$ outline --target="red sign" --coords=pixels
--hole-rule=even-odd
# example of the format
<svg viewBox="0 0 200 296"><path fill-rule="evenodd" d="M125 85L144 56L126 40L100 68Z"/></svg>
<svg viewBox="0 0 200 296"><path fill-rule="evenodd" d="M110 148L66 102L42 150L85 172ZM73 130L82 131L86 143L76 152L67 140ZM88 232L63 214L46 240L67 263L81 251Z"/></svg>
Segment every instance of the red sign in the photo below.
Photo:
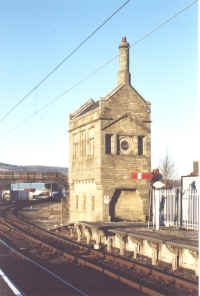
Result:
<svg viewBox="0 0 200 296"><path fill-rule="evenodd" d="M24 191L29 192L35 192L35 189L33 188L24 188Z"/></svg>
<svg viewBox="0 0 200 296"><path fill-rule="evenodd" d="M153 178L153 174L152 173L148 173L146 172L144 173L132 173L131 176L132 179L152 179Z"/></svg>

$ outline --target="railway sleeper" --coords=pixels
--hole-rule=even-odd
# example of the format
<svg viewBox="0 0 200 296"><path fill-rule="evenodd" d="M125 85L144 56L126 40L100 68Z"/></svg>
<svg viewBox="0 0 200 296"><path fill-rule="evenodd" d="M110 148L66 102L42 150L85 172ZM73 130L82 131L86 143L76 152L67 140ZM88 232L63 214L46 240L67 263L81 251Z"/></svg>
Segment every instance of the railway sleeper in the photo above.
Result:
<svg viewBox="0 0 200 296"><path fill-rule="evenodd" d="M107 268L94 264L96 263L90 262L89 262L81 258L77 258L75 261L81 265L84 265L97 270L101 271L103 270L105 274L107 269L108 270L110 269L108 268ZM113 256L110 256L108 262L108 264L111 260L112 262L113 267L123 269L125 265L126 266L129 265L126 261L121 258L117 258ZM160 279L158 275L157 275L154 280L156 279L156 281L160 282L160 285L162 282L163 288L164 288L167 284L169 289L173 291L174 288L177 288L182 290L181 283L177 284L171 280L171 284L169 286L169 282L165 281L163 281L163 275ZM142 266L138 267L142 274L145 272L148 273L149 273L149 271L147 272L147 269L141 265ZM190 290L192 294L193 289L192 286L189 285L188 287L188 291ZM74 260L75 259L73 255L70 260ZM161 294L148 294L151 295L163 295ZM151 284L151 279L149 279L149 284ZM110 271L109 272L112 274L114 274L114 272ZM119 249L118 248L118 253L121 253ZM185 282L183 285L184 289L185 287ZM118 279L119 276L120 275L116 275ZM128 278L130 275L127 274ZM129 279L125 278L126 281ZM118 272L121 273L121 270ZM121 278L124 278L122 275ZM108 256L104 256L107 257L108 260ZM140 275L140 279L142 278ZM121 254L124 255L124 254L125 253ZM130 264L131 267L131 262ZM190 294L185 294L188 295Z"/></svg>

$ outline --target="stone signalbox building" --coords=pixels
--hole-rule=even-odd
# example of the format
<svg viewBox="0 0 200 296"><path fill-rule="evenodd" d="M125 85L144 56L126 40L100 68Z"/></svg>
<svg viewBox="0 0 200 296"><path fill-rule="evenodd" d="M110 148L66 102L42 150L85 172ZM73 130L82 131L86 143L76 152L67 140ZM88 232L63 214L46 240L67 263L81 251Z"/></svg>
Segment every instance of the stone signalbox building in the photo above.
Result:
<svg viewBox="0 0 200 296"><path fill-rule="evenodd" d="M150 128L150 103L144 100L141 96L130 84L129 61L129 45L124 36L119 46L119 61L118 86L110 93L105 97L96 102L90 99L74 113L70 115L70 125L69 129L70 141L70 151L69 184L70 188L69 207L70 221L110 221L117 220L140 221L145 221L148 214L148 205L149 181L145 179L131 179L131 173L151 172L150 159L151 155L150 148L150 137L151 133Z"/></svg>

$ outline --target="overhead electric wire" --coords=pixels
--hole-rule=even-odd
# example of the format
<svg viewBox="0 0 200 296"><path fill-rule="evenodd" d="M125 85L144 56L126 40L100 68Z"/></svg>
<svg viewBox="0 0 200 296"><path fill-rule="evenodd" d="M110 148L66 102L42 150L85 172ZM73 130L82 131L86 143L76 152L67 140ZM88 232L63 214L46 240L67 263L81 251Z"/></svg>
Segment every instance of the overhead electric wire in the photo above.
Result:
<svg viewBox="0 0 200 296"><path fill-rule="evenodd" d="M39 81L31 90L18 101L15 105L11 107L7 113L0 118L0 123L6 119L16 108L20 105L35 91L55 72L72 56L92 37L107 23L111 20L113 16L117 14L120 10L128 4L131 0L126 0L125 2L108 17L94 30L82 41L81 41L79 45L74 49L66 56L55 66L53 67L51 71L46 74L44 78Z"/></svg>
<svg viewBox="0 0 200 296"><path fill-rule="evenodd" d="M24 123L30 120L44 110L61 98L68 93L78 86L86 81L97 73L107 65L111 63L118 55L116 55L95 70L93 71L85 77L80 80L71 87L65 90L60 94L55 97L47 103L44 105L42 107L31 114L26 118L21 121L20 121L19 125L15 126L16 127L12 129L5 134L8 135L13 132L17 129L21 127Z"/></svg>
<svg viewBox="0 0 200 296"><path fill-rule="evenodd" d="M196 1L193 1L178 11L173 15L156 26L149 32L147 33L142 37L135 41L132 45L135 45L140 42L147 38L149 36L156 31L162 26L170 22L172 19L176 18L176 17L187 9L188 9L196 3L198 2L198 0L194 0Z"/></svg>
<svg viewBox="0 0 200 296"><path fill-rule="evenodd" d="M34 116L35 116L42 111L47 108L65 95L84 82L104 68L106 66L114 61L119 55L117 54L107 61L102 65L97 68L85 77L80 80L71 87L67 89L60 94L55 97L50 101L39 109L20 122L20 126L18 126L11 130L6 134L8 134L14 131L20 127L23 123L29 120ZM134 46L148 37L163 26L164 25L168 23L182 13L187 9L194 5L199 0L196 0L191 2L191 3L179 10L174 14L163 21L157 25L150 31L145 34L141 37L132 43L130 45Z"/></svg>

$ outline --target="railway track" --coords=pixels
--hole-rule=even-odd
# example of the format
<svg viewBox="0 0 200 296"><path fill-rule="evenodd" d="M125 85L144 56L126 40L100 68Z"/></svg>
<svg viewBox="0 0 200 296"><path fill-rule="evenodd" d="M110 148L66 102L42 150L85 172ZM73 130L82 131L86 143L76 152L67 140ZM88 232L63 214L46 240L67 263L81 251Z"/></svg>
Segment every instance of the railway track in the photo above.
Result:
<svg viewBox="0 0 200 296"><path fill-rule="evenodd" d="M63 296L67 295L78 296L87 296L88 294L74 286L68 281L64 279L44 266L24 255L19 252L14 248L0 239L0 251L7 255L6 262L1 262L1 266L2 264L5 271L6 268L6 273L11 281L15 283L14 287L18 287L17 291L18 292L14 291L14 295L21 296L34 296L47 295L51 296L58 295Z"/></svg>
<svg viewBox="0 0 200 296"><path fill-rule="evenodd" d="M9 247L9 253L4 261L0 260L0 265L7 270L10 279L23 291L23 295L32 296L49 295L47 296L78 295L129 295L144 296L145 294L132 289L114 279L108 277L97 270L91 268L78 263L71 262L69 252L65 252L55 245L56 239L50 246L50 240L46 243L47 237L44 232L34 227L19 221L13 214L12 207L1 213L0 226L0 235L3 239L4 247ZM35 236L44 236L42 241ZM68 285L63 283L67 281Z"/></svg>
<svg viewBox="0 0 200 296"><path fill-rule="evenodd" d="M70 279L74 286L80 289L83 287L83 291L89 295L159 295L177 295L184 296L193 295L198 295L198 287L197 283L176 277L143 264L138 263L121 257L108 254L104 252L95 250L91 248L66 239L61 238L53 234L39 228L20 219L16 215L16 209L11 208L3 212L0 221L0 236L9 244L19 252L28 258L37 262L49 269L56 268L56 274L63 278L64 274L68 270L74 271L76 280L74 280L74 277ZM102 292L102 287L98 288L100 292L95 291L88 287L86 283L90 277L96 282L102 283L109 282ZM65 266L64 270L58 268L60 265ZM112 294L111 289L113 284L115 288ZM87 278L83 275L87 273ZM120 288L116 288L118 284ZM105 293L109 290L108 294Z"/></svg>

